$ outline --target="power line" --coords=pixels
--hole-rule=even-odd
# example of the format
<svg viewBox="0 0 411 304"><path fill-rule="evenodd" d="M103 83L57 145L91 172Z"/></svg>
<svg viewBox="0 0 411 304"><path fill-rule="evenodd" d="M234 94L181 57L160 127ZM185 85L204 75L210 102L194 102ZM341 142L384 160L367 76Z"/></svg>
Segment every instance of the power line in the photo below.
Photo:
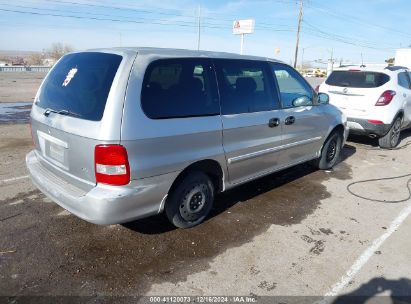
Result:
<svg viewBox="0 0 411 304"><path fill-rule="evenodd" d="M81 6L87 6L89 7L100 8L118 10L140 13L156 14L172 16L193 18L193 15L186 15L166 12L162 12L149 10L145 9L141 9L126 7L122 7L106 5L95 4L85 3L81 3L73 1L53 0L43 0L43 1L55 3L60 4L67 4ZM225 21L229 22L231 24L234 20L238 18L238 16L218 13L214 11L209 11L209 13L216 15L233 16L233 18L231 19L220 18L210 17L203 15L202 20L206 19L210 20ZM272 26L272 23L258 22L259 25L263 25ZM281 3L285 3L289 4L291 1L284 1L276 0L276 2ZM274 25L277 26L291 26L289 25Z"/></svg>
<svg viewBox="0 0 411 304"><path fill-rule="evenodd" d="M11 6L15 7L25 9L35 10L44 13L44 11L54 12L67 13L79 14L83 14L106 17L113 18L127 18L133 18L129 16L122 16L106 14L89 12L84 12L69 10L64 10L45 8L40 8L27 6L15 5L14 4ZM167 23L170 20L162 19L156 19L150 18L138 17L139 20L143 20L150 21L154 20ZM194 25L195 23L194 21L176 20L173 21L185 24Z"/></svg>
<svg viewBox="0 0 411 304"><path fill-rule="evenodd" d="M25 11L17 9L12 9L0 8L0 11L24 14L78 19L100 21L106 21L123 23L146 24L149 20L151 24L160 25L172 25L180 27L190 27L194 29L198 24L194 20L193 16L183 16L193 18L193 21L179 20L171 20L152 18L145 18L140 16L136 19L131 20L123 18L133 18L128 16L118 16L106 14L72 11L64 11L56 9L28 7L16 5L13 6L17 7L37 10L37 12L29 11ZM303 23L310 27L306 29L304 28L300 30L309 35L332 41L338 42L351 45L358 47L362 47L382 51L392 50L394 48L380 48L369 42L353 42L351 38L345 37L340 35L328 33L302 19L301 15L301 23ZM260 26L257 22L257 30L272 32L297 32L288 25L264 23ZM201 22L201 28L220 29L226 29L232 26L230 25L205 22ZM50 13L46 13L43 11L66 12L70 12L70 14ZM62 3L78 3L76 2L72 2L53 0L49 0L47 1ZM91 15L108 17L109 18L104 18L89 16ZM88 16L80 16L74 14L88 14ZM154 13L156 12L145 10L147 12Z"/></svg>
<svg viewBox="0 0 411 304"><path fill-rule="evenodd" d="M357 17L340 11L336 12L331 8L321 3L321 5L317 2L318 7L315 6L311 3L309 6L310 8L324 12L325 12L336 17L345 21L346 23L347 19L347 18L352 20L350 21L359 24L361 24L387 30L388 31L397 33L401 34L405 36L411 37L411 34L406 32L400 31L400 30L384 26L380 24L373 23L368 21L366 21Z"/></svg>
<svg viewBox="0 0 411 304"><path fill-rule="evenodd" d="M332 39L336 41L342 42L348 44L370 48L382 50L392 50L393 48L392 47L386 48L378 47L374 46L379 44L380 43L376 43L362 40L357 40L357 42L352 38L347 37L340 35L326 32L311 24L304 20L303 23L307 25L321 35Z"/></svg>
<svg viewBox="0 0 411 304"><path fill-rule="evenodd" d="M65 14L47 13L41 12L25 11L14 9L10 9L0 8L0 11L24 14L55 17L70 18L87 20L104 21L117 22L124 23L147 24L147 20L151 22L151 24L162 25L173 25L181 27L187 27L196 28L196 22L180 21L174 21L157 19L139 18L139 20L118 19L122 17L114 18L103 18L88 16L82 16ZM225 26L214 24L203 24L202 27L214 29L227 29L227 27ZM274 28L262 27L261 30L273 31L280 32L288 32L293 30L283 29L278 29Z"/></svg>

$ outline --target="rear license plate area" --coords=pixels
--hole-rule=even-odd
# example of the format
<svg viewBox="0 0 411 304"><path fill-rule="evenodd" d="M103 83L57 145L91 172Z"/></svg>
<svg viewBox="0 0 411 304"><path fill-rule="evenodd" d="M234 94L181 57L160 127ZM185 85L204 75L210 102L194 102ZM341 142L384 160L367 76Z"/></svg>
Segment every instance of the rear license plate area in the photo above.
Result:
<svg viewBox="0 0 411 304"><path fill-rule="evenodd" d="M64 141L45 133L40 131L37 131L39 142L40 148L43 156L51 162L58 166L68 170L67 161L67 156L68 144Z"/></svg>
<svg viewBox="0 0 411 304"><path fill-rule="evenodd" d="M49 156L55 160L61 163L64 163L65 159L65 148L54 143L50 142L49 145Z"/></svg>

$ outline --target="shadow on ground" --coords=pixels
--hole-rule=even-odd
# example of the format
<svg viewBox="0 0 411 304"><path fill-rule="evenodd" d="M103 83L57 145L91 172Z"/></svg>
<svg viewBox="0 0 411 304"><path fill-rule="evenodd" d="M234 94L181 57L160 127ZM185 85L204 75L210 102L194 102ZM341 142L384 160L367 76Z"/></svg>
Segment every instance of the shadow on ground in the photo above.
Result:
<svg viewBox="0 0 411 304"><path fill-rule="evenodd" d="M338 297L332 304L351 304L374 303L411 303L411 280L404 278L396 280L389 280L382 277L378 278L374 278L368 282L362 285L357 289L350 293ZM384 292L384 296L378 296L378 295Z"/></svg>
<svg viewBox="0 0 411 304"><path fill-rule="evenodd" d="M188 275L208 269L210 260L226 250L249 242L256 236L266 231L272 225L291 225L299 223L319 207L323 199L331 196L322 182L331 179L348 180L351 175L351 168L342 161L333 171L316 171L308 164L300 165L249 183L217 196L215 206L210 217L205 223L188 230L174 229L161 215L130 223L124 226L116 225L105 227L90 224L66 213L53 203L46 203L44 196L37 191L30 193L23 193L11 199L0 201L0 213L6 215L19 214L19 216L0 222L0 249L14 252L0 256L1 275L0 280L0 295L141 295L148 291L153 283L185 281ZM343 160L355 153L355 149L343 149L342 158Z"/></svg>
<svg viewBox="0 0 411 304"><path fill-rule="evenodd" d="M355 143L361 145L359 148L366 148L364 149L371 148L379 148L378 139L365 136L355 135L349 135L349 139L348 137L349 142ZM400 135L400 140L399 144L397 148L402 147L402 146L411 144L411 129L406 129L408 130L403 130Z"/></svg>

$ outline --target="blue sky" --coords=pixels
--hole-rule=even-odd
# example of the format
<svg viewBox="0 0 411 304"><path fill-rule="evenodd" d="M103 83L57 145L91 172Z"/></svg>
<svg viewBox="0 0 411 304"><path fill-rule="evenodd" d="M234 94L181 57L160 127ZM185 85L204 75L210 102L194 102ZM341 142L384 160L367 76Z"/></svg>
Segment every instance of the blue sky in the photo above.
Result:
<svg viewBox="0 0 411 304"><path fill-rule="evenodd" d="M217 51L240 52L240 37L232 34L232 22L237 19L255 19L256 24L255 33L245 36L245 53L276 58L291 64L294 57L299 0L241 0L237 1L197 0L160 0L154 1L100 0L26 0L14 1L0 0L0 50L41 50L48 47L54 42L61 42L72 46L77 49L120 46L149 46L197 49L197 26L198 10L201 6L201 49ZM298 61L301 61L304 48L304 61L326 60L332 56L345 62L360 63L362 55L364 62L382 62L395 54L395 48L411 46L411 21L409 14L411 7L411 0L304 0L304 13Z"/></svg>

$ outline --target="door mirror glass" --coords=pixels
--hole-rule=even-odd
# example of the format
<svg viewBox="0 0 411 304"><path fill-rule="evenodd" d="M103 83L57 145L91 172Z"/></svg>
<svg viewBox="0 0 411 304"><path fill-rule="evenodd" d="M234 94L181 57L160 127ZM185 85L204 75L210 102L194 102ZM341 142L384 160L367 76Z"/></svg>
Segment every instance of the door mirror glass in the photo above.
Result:
<svg viewBox="0 0 411 304"><path fill-rule="evenodd" d="M308 106L312 105L312 103L311 99L307 96L304 95L304 96L299 97L293 100L292 104L294 108L295 107Z"/></svg>
<svg viewBox="0 0 411 304"><path fill-rule="evenodd" d="M317 100L318 104L328 104L329 102L329 95L325 93L319 93L317 96Z"/></svg>

